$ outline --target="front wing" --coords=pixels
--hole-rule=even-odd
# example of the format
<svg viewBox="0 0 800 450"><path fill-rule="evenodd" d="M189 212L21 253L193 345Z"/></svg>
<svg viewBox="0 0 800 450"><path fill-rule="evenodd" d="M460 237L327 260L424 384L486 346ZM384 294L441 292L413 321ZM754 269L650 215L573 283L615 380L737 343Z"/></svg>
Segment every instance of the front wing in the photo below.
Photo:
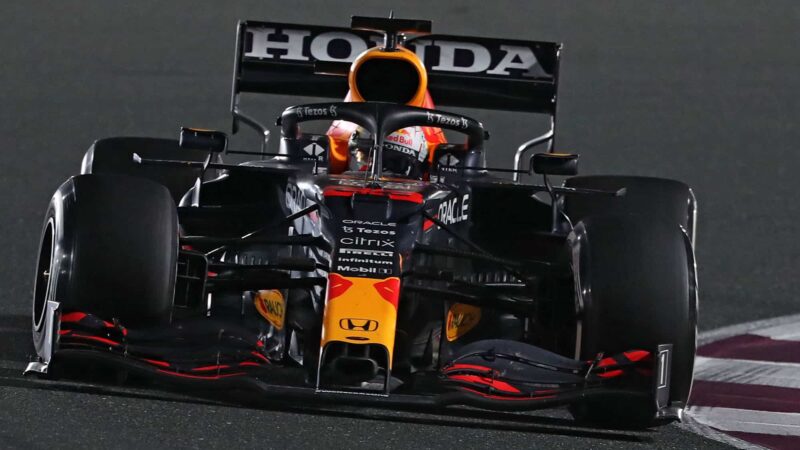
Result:
<svg viewBox="0 0 800 450"><path fill-rule="evenodd" d="M30 363L25 373L47 373L49 366L65 361L87 361L104 363L127 371L171 384L202 388L235 388L251 390L263 394L264 401L288 399L325 403L370 404L389 407L413 406L442 408L454 405L465 405L487 409L523 411L555 407L597 397L635 396L653 399L657 419L677 419L668 405L672 345L666 344L651 350L634 350L608 357L601 354L591 361L576 361L525 343L503 340L477 341L466 346L435 375L437 382L434 388L421 392L405 389L387 395L381 392L315 389L303 383L302 369L285 365L270 358L266 339L249 331L203 319L176 323L172 326L154 329L130 329L119 323L81 312L59 313L57 307L48 308L48 326L52 327L52 351L49 359Z"/></svg>

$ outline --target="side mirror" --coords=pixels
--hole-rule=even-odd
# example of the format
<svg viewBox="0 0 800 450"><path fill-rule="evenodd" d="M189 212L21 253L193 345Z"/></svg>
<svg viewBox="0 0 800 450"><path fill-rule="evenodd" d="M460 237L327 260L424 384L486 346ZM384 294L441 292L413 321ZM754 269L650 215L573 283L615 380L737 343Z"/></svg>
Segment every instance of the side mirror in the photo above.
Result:
<svg viewBox="0 0 800 450"><path fill-rule="evenodd" d="M575 154L559 153L538 153L533 155L532 161L533 171L538 174L547 175L564 175L570 176L578 174L578 161L579 155Z"/></svg>
<svg viewBox="0 0 800 450"><path fill-rule="evenodd" d="M179 147L185 149L190 149L201 150L211 152L223 152L227 149L228 137L224 132L194 128L181 127L179 142Z"/></svg>

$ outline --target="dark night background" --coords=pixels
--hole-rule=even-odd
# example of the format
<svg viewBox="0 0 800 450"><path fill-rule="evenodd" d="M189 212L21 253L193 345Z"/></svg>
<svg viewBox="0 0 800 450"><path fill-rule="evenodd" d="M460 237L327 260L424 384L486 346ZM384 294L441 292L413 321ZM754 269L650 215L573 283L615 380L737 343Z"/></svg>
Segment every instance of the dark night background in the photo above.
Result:
<svg viewBox="0 0 800 450"><path fill-rule="evenodd" d="M798 269L800 257L798 190L800 93L800 4L793 1L603 2L501 1L416 2L305 1L165 2L163 1L2 2L0 38L0 206L0 243L5 250L0 278L0 353L9 369L25 359L29 337L27 326L36 247L44 210L53 191L67 177L78 172L83 153L96 138L118 135L175 137L181 124L230 130L229 101L236 20L249 19L346 26L351 14L409 17L433 19L435 32L564 42L558 118L559 149L580 153L583 174L620 173L676 178L693 186L699 203L697 253L700 281L700 330L800 311ZM0 447L63 446L91 438L96 446L283 446L320 446L334 443L326 435L363 445L488 447L492 446L597 447L621 445L617 440L594 436L576 442L569 432L549 432L547 423L507 432L478 426L459 428L450 423L415 425L408 421L391 422L228 408L84 395L78 407L73 393L27 389L0 389ZM529 118L506 113L471 111L492 133L490 165L509 166L515 147L538 132ZM682 448L710 443L672 426L622 443ZM283 107L308 99L276 98L252 102L269 124ZM235 143L240 147L255 143L253 132L243 131ZM52 437L40 440L31 436L42 426ZM86 407L100 415L86 418Z"/></svg>

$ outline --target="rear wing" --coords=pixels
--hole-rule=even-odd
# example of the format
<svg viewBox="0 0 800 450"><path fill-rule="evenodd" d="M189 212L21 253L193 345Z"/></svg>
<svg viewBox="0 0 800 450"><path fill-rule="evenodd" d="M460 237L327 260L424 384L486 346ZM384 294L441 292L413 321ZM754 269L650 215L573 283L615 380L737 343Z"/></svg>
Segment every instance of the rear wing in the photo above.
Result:
<svg viewBox="0 0 800 450"><path fill-rule="evenodd" d="M546 144L550 152L554 151L559 67L561 43L429 34L431 26L430 21L384 18L353 17L350 28L247 21L238 24L231 105L234 134L238 131L240 121L263 133L262 153L266 152L269 129L239 109L240 93L257 93L323 97L343 99L348 91L345 68L365 49L378 45L395 44L397 33L410 32L414 37L401 41L402 45L415 52L425 66L428 76L428 90L437 105L548 114L551 126L545 133L522 144L515 153L514 168L519 172L526 167L525 155L535 147ZM519 181L519 173L513 173L513 181Z"/></svg>
<svg viewBox="0 0 800 450"><path fill-rule="evenodd" d="M416 53L424 63L428 73L428 89L437 105L543 113L555 116L556 108L560 44L556 43L429 34L410 38L403 45ZM347 78L339 74L324 73L326 66L349 63L363 51L383 42L383 36L376 32L339 27L317 26L264 22L242 21L238 25L231 109L237 118L239 96L242 92L337 98L341 100L348 93Z"/></svg>

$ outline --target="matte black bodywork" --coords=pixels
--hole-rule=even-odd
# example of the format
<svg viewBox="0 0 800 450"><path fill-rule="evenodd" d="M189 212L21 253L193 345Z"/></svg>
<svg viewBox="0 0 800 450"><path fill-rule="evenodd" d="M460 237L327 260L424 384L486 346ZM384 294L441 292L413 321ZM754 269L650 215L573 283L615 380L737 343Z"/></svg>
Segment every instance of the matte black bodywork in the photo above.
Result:
<svg viewBox="0 0 800 450"><path fill-rule="evenodd" d="M170 152L134 152L132 160L154 179L170 168L197 181L181 196L179 186L168 186L176 199L180 233L175 290L170 325L159 329L130 329L113 317L97 317L93 311L61 311L57 302L39 302L41 337L46 343L30 370L41 372L59 358L103 360L128 370L183 383L230 383L278 396L285 395L327 401L395 403L440 406L462 404L501 409L534 409L616 395L652 400L654 417L672 420L683 405L670 399L671 341L613 356L600 353L581 360L582 291L580 242L564 206L579 211L588 198L611 203L626 193L624 186L575 183L559 186L526 184L494 176L497 171L531 175L531 164L510 169L485 168L483 143L489 136L480 122L460 114L387 103L329 103L302 104L287 108L278 120L281 142L278 154L259 153L262 159L238 165L223 164L218 151L198 152L204 143L195 141L192 157L177 161ZM430 89L440 103L545 113L555 119L559 44L501 41L531 49L542 71L535 76L525 73L461 75L431 71ZM322 346L325 312L334 277L398 279L392 349L346 341ZM316 72L314 61L279 61L253 56L255 34L291 30L287 24L242 22L239 26L232 106L233 117L269 135L268 131L238 109L240 92L274 92L329 96L343 95L342 78ZM437 127L464 135L464 144L446 144L437 150L454 158L434 158L422 180L391 177L383 173L383 139L394 130L416 126ZM371 162L368 172L327 173L327 137L302 132L304 121L353 121L370 134ZM689 203L676 224L688 229L686 251L693 266L693 203ZM380 324L368 317L340 324L354 331L375 331ZM502 59L498 40L468 39L485 47L492 60ZM313 39L338 28L304 27L298 30ZM257 300L263 291L279 292L280 303L261 302ZM433 35L424 39L463 43L465 38ZM371 33L347 30L367 46ZM553 130L530 145L553 144ZM307 46L295 50L300 59L313 50ZM94 148L85 167L104 167L92 161ZM578 159L574 157L568 169L573 174Z"/></svg>

